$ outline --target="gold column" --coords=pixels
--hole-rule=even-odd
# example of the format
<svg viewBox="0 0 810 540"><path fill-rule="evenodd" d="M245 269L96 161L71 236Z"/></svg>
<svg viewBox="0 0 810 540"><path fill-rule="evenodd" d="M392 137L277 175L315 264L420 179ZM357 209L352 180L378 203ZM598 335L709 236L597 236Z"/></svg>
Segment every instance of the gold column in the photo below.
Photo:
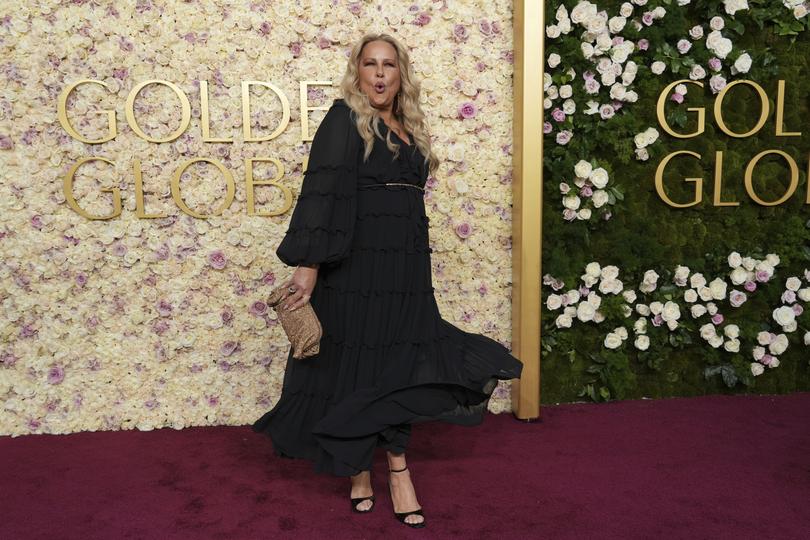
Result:
<svg viewBox="0 0 810 540"><path fill-rule="evenodd" d="M515 417L522 420L537 420L540 416L540 352L541 258L542 178L542 138L543 110L542 105L544 62L544 0L514 0L514 79L513 154L513 230L512 259L513 277L512 312L512 353L523 362L522 377L512 381L512 406Z"/></svg>

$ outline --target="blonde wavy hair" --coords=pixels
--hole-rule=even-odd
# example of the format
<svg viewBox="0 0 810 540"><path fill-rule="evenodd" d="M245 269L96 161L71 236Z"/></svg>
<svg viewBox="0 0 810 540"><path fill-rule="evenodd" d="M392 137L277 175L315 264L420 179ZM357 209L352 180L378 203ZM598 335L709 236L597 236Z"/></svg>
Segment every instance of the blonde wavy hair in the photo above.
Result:
<svg viewBox="0 0 810 540"><path fill-rule="evenodd" d="M411 144L416 144L425 158L429 172L433 172L439 165L439 158L432 152L430 138L424 114L419 102L421 86L413 71L407 50L393 37L387 33L375 34L365 34L353 47L339 88L345 102L356 114L358 130L365 142L364 160L367 160L372 150L375 136L383 138L378 125L382 120L377 111L370 103L367 95L359 87L359 60L364 47L369 43L375 41L385 41L393 46L397 55L401 84L399 93L395 100L392 113L397 120L411 136ZM395 160L399 153L400 145L392 141L389 129L385 141L387 146L394 154Z"/></svg>

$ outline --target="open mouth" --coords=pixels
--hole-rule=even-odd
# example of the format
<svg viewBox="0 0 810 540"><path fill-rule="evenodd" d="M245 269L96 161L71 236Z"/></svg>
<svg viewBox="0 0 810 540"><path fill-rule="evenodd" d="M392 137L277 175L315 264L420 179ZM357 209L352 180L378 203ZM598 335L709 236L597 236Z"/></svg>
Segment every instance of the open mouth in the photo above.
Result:
<svg viewBox="0 0 810 540"><path fill-rule="evenodd" d="M385 84L381 82L377 82L379 83L375 83L374 87L377 92L377 93L381 93L385 91Z"/></svg>

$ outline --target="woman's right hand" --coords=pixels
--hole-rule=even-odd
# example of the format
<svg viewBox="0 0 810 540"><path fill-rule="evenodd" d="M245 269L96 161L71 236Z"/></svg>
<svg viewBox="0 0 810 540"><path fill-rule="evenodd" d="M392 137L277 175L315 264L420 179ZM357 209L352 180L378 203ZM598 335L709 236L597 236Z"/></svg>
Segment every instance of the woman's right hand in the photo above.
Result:
<svg viewBox="0 0 810 540"><path fill-rule="evenodd" d="M296 291L287 294L283 301L283 308L292 311L306 304L309 300L316 284L318 271L318 265L311 267L301 266L297 267L290 279L282 285L287 289L292 286Z"/></svg>

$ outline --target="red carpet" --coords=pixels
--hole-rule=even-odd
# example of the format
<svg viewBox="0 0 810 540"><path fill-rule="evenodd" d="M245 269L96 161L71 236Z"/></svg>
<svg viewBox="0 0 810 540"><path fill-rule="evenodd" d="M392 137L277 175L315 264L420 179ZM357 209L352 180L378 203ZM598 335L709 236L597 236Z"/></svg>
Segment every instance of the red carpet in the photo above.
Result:
<svg viewBox="0 0 810 540"><path fill-rule="evenodd" d="M810 392L779 396L722 396L546 406L541 423L521 423L509 415L488 415L483 425L471 428L434 423L415 424L408 459L428 527L412 531L394 520L384 475L384 453L378 453L373 482L379 499L372 515L350 514L348 480L313 474L308 462L273 457L270 441L250 431L249 426L85 433L0 438L2 509L0 539L113 539L424 538L663 539L807 539L810 531Z"/></svg>

